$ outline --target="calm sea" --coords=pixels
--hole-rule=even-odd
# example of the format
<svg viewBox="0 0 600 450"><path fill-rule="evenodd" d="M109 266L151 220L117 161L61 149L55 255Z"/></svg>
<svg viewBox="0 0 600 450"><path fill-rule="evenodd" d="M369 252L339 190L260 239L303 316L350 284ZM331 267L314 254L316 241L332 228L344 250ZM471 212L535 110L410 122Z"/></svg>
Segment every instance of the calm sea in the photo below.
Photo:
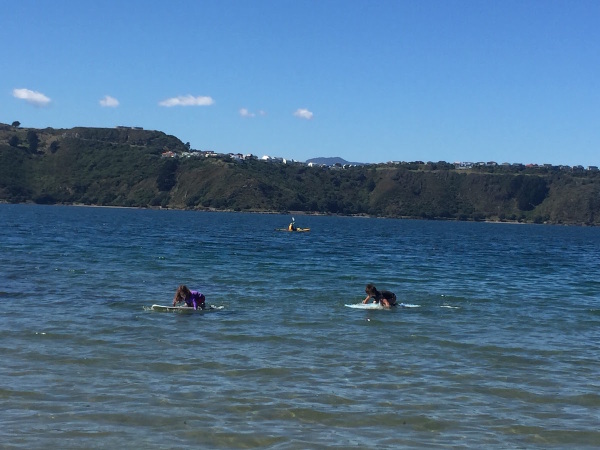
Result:
<svg viewBox="0 0 600 450"><path fill-rule="evenodd" d="M469 448L598 448L600 438L600 228L297 216L296 225L310 227L310 233L275 232L289 223L290 216L225 213L21 205L0 205L0 449L180 449ZM169 304L178 284L204 291L209 304L226 306L223 311L197 314L162 313L146 310L153 303ZM361 302L367 282L396 292L400 300L420 307L381 311L353 310L343 304Z"/></svg>

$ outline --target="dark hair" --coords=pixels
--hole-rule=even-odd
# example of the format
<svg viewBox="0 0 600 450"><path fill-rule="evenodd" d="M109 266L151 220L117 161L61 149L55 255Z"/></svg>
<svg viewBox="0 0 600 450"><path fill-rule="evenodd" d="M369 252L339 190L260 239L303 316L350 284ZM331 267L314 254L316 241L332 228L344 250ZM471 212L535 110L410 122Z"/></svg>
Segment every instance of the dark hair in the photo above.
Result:
<svg viewBox="0 0 600 450"><path fill-rule="evenodd" d="M175 294L175 301L181 301L186 299L191 292L190 291L187 287L186 285L180 285Z"/></svg>
<svg viewBox="0 0 600 450"><path fill-rule="evenodd" d="M378 294L378 291L374 284L370 283L366 285L365 292L370 295L372 295L374 296Z"/></svg>

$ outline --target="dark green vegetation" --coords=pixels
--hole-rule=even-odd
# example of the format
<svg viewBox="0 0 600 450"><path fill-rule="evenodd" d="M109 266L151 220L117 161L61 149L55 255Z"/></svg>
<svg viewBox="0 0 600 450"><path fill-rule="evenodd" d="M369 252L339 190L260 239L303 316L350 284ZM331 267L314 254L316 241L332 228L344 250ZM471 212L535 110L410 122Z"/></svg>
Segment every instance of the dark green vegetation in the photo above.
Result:
<svg viewBox="0 0 600 450"><path fill-rule="evenodd" d="M414 163L369 165L344 168L309 167L303 164L270 163L254 159L237 161L228 156L207 157L203 156L180 157L190 147L178 139L161 132L127 128L22 129L14 125L0 125L0 201L17 203L70 204L140 207L158 207L219 210L296 212L464 220L489 220L599 225L600 221L600 173L584 170L495 166L458 170L448 163ZM164 151L171 151L180 156L175 158L161 157Z"/></svg>

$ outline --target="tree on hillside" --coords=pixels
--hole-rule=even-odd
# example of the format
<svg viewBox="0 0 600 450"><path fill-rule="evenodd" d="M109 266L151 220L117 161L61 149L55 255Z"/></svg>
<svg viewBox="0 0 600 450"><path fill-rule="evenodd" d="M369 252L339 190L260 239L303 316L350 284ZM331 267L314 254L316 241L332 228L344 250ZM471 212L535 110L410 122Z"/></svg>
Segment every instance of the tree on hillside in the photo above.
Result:
<svg viewBox="0 0 600 450"><path fill-rule="evenodd" d="M161 166L156 180L159 191L167 192L171 190L175 186L176 182L176 172L179 166L178 160L171 158L165 160Z"/></svg>
<svg viewBox="0 0 600 450"><path fill-rule="evenodd" d="M12 127L18 128L21 125L19 121L16 121L12 122Z"/></svg>
<svg viewBox="0 0 600 450"><path fill-rule="evenodd" d="M19 138L15 135L14 135L8 140L8 144L12 147L18 147L18 146L20 142Z"/></svg>
<svg viewBox="0 0 600 450"><path fill-rule="evenodd" d="M515 195L518 208L523 211L531 211L538 205L543 202L547 195L549 190L546 180L544 178L536 176L530 176L518 175L511 180L511 189Z"/></svg>
<svg viewBox="0 0 600 450"><path fill-rule="evenodd" d="M31 153L36 153L37 151L39 142L39 138L36 132L30 129L27 133L27 140L29 144L29 149Z"/></svg>

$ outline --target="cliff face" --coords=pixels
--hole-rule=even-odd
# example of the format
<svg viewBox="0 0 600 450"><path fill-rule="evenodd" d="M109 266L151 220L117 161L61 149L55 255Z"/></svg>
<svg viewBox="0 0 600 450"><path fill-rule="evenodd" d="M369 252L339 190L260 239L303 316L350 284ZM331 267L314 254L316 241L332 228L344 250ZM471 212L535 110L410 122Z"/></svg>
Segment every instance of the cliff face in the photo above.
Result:
<svg viewBox="0 0 600 450"><path fill-rule="evenodd" d="M215 157L183 156L188 148L178 139L161 132L128 128L103 129L97 128L49 129L24 129L0 125L0 202L77 203L112 206L162 207L200 209L224 209L242 211L302 211L310 213L358 214L392 217L465 220L499 220L600 225L600 172L569 171L558 169L480 168L469 171L455 170L447 164L368 165L344 168L308 167L302 164L269 163L255 160L236 161L225 155ZM165 159L163 152L172 152L178 157Z"/></svg>

